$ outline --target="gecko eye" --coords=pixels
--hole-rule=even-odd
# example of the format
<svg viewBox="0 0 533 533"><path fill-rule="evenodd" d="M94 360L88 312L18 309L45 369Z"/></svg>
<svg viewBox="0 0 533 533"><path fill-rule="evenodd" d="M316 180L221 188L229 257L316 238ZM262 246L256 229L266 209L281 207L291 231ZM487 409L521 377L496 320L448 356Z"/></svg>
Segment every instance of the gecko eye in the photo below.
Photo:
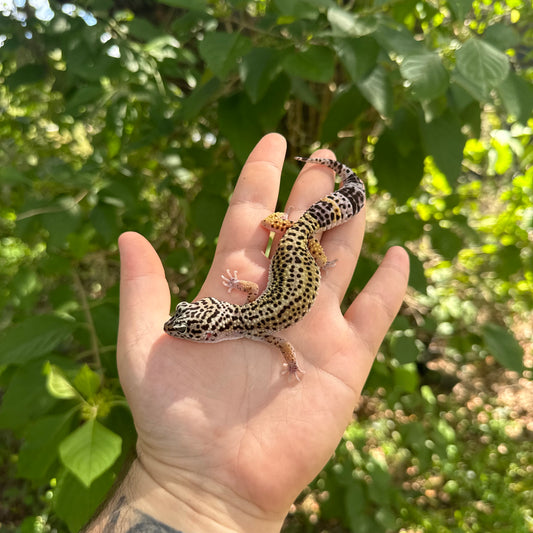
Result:
<svg viewBox="0 0 533 533"><path fill-rule="evenodd" d="M171 319L167 321L164 325L164 331L170 334L171 335L181 334L186 333L187 329L187 325L185 324L176 324L173 319L172 317Z"/></svg>
<svg viewBox="0 0 533 533"><path fill-rule="evenodd" d="M176 316L178 314L184 313L182 312L185 311L190 304L188 302L182 301L184 302L179 302L176 307L175 312Z"/></svg>

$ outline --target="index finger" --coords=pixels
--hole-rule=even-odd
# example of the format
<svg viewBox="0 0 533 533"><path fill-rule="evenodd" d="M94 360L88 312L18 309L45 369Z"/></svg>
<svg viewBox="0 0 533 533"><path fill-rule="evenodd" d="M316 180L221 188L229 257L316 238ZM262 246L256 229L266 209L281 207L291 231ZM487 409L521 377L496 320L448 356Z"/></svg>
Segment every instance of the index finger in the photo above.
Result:
<svg viewBox="0 0 533 533"><path fill-rule="evenodd" d="M258 282L259 277L264 276L268 261L263 254L270 235L260 224L265 217L275 210L278 195L280 179L286 151L286 141L282 135L271 133L263 137L253 149L242 170L238 180L222 225L214 260L206 283L209 287L209 294L216 296L228 296L220 281L220 275L228 269L239 271L240 278Z"/></svg>

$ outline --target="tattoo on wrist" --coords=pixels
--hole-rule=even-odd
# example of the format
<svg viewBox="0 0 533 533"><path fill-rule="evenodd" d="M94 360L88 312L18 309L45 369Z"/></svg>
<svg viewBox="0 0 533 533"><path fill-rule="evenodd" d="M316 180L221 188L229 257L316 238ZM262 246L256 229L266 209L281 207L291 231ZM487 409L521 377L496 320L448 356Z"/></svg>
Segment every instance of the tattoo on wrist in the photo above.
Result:
<svg viewBox="0 0 533 533"><path fill-rule="evenodd" d="M121 496L115 503L111 512L103 525L102 533L184 533L165 524L145 513L128 505L125 496ZM90 528L86 530L89 533L91 529Z"/></svg>

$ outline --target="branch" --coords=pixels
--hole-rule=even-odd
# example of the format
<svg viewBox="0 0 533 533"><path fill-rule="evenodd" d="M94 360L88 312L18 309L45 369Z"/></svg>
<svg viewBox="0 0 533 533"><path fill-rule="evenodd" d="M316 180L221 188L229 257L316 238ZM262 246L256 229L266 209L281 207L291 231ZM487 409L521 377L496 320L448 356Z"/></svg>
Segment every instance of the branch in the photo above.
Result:
<svg viewBox="0 0 533 533"><path fill-rule="evenodd" d="M21 220L35 216L43 214L56 213L70 210L71 209L82 201L84 197L89 193L85 190L80 192L77 196L72 199L71 205L63 207L55 206L51 206L32 209L25 212L21 214L17 215L17 220Z"/></svg>
<svg viewBox="0 0 533 533"><path fill-rule="evenodd" d="M81 281L77 273L73 270L73 278L75 286L80 298L82 310L83 310L86 320L87 326L89 333L91 346L90 351L94 359L97 370L101 372L102 368L100 353L98 338L88 302L85 290Z"/></svg>

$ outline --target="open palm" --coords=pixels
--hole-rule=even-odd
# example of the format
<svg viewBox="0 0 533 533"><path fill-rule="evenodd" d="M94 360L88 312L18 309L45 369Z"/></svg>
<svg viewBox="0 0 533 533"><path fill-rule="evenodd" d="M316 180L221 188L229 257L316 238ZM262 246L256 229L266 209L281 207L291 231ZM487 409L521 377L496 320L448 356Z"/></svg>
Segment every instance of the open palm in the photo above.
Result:
<svg viewBox="0 0 533 533"><path fill-rule="evenodd" d="M153 480L170 491L184 482L198 492L214 496L230 508L281 523L291 502L327 461L345 429L380 344L401 303L407 283L408 259L402 248L391 248L372 279L343 316L339 307L355 267L364 232L364 210L347 223L324 234L321 242L329 259L337 259L336 266L325 271L315 305L303 320L279 334L294 345L299 364L306 371L301 383L282 373L282 357L271 345L244 339L204 345L164 335L162 325L168 319L170 296L162 265L151 245L137 233L121 235L121 303L118 362L121 382L132 410L138 434L138 461ZM266 135L253 150L241 174L224 221L212 268L198 297L212 296L243 304L246 296L235 292L228 294L219 277L226 269L237 270L240 278L257 282L262 290L266 285L269 260L263 254L269 236L259 223L275 209L286 141L277 134ZM294 220L312 203L333 190L333 171L310 163L301 172L289 197L290 217ZM331 152L322 149L314 155L331 158Z"/></svg>

